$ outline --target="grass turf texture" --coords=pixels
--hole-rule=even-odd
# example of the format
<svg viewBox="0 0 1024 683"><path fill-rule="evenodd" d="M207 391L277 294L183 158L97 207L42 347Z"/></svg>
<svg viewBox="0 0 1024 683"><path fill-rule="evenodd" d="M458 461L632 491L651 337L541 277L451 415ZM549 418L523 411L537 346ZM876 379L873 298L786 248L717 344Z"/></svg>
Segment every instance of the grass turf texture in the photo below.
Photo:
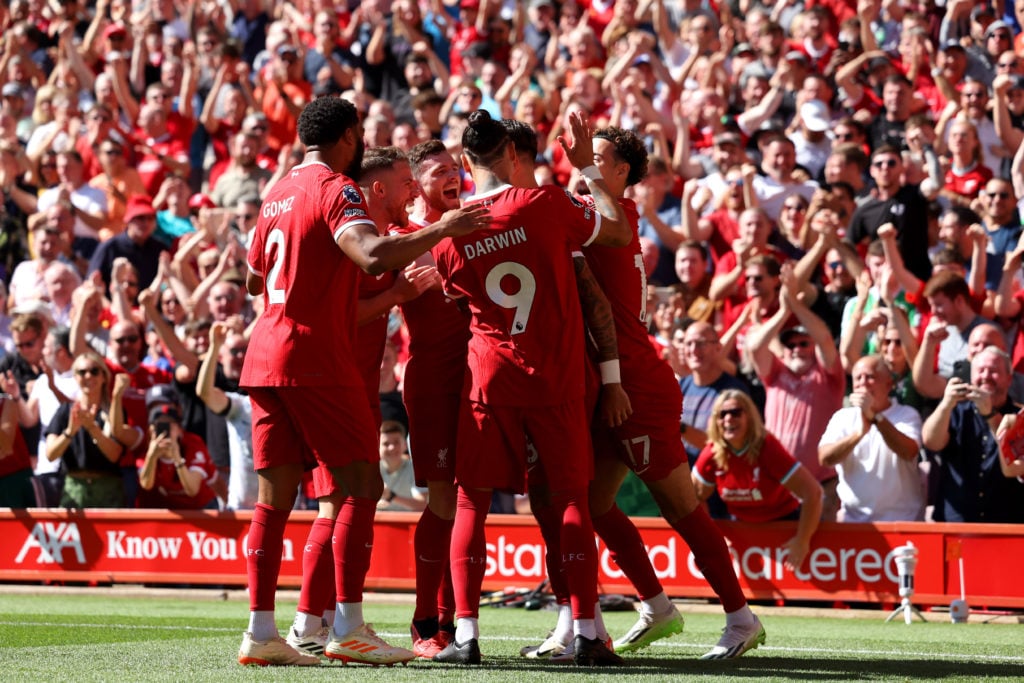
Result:
<svg viewBox="0 0 1024 683"><path fill-rule="evenodd" d="M1014 624L884 623L884 611L869 619L780 616L769 609L760 611L769 636L766 645L738 660L703 662L695 659L717 641L725 619L719 614L686 614L685 633L628 656L626 668L587 670L518 657L521 646L539 643L554 622L554 612L483 608L481 614L483 667L455 668L423 661L392 668L332 664L314 668L263 668L238 666L235 657L247 617L245 602L193 599L185 591L180 599L94 596L0 594L0 681L303 681L421 681L430 675L449 680L512 682L529 675L531 683L598 676L624 680L797 680L1024 680L1023 626ZM409 647L410 605L378 604L366 603L365 614L378 633L394 644ZM612 636L619 636L634 622L634 613L617 612L604 615ZM285 634L296 603L281 600L277 608L281 633Z"/></svg>

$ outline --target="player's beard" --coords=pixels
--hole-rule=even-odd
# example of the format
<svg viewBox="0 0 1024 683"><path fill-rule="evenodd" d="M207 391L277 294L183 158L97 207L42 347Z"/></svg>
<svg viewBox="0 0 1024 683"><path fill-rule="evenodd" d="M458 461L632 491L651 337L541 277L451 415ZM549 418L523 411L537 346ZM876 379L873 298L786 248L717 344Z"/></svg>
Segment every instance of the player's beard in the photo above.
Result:
<svg viewBox="0 0 1024 683"><path fill-rule="evenodd" d="M364 141L360 138L357 143L355 154L349 165L344 171L344 175L353 179L358 179L365 150L365 146Z"/></svg>

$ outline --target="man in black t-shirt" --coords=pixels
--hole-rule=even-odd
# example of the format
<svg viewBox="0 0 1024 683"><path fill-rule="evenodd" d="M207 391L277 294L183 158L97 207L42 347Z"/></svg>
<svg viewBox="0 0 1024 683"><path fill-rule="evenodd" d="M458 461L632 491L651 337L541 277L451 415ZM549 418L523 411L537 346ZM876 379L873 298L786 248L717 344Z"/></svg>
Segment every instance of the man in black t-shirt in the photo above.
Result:
<svg viewBox="0 0 1024 683"><path fill-rule="evenodd" d="M919 186L900 184L904 170L902 158L896 147L884 145L874 151L871 157L870 173L876 184L875 196L859 206L854 213L847 230L846 239L855 245L863 245L876 239L878 228L885 223L892 223L896 228L899 251L908 270L923 281L927 281L931 274L931 263L928 256L927 207L942 185L941 180L932 176L934 164L927 164L931 175ZM934 157L934 153L926 150L926 155Z"/></svg>

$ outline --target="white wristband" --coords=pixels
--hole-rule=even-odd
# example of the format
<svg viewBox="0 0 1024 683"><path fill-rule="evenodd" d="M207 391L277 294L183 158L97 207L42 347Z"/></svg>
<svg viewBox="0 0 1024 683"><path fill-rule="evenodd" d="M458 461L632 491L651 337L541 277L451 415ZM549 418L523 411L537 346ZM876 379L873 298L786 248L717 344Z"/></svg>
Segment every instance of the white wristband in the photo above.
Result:
<svg viewBox="0 0 1024 683"><path fill-rule="evenodd" d="M603 176L600 170L597 166L593 164L584 168L579 171L584 178L589 181L603 180Z"/></svg>
<svg viewBox="0 0 1024 683"><path fill-rule="evenodd" d="M602 385L611 384L621 384L620 365L618 360L612 360L599 363Z"/></svg>

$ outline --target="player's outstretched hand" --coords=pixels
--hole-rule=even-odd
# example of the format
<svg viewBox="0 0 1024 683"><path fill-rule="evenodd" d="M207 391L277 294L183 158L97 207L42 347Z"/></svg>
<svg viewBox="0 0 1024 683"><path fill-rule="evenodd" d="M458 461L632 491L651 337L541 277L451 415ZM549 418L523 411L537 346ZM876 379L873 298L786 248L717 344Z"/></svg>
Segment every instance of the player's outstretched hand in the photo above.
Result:
<svg viewBox="0 0 1024 683"><path fill-rule="evenodd" d="M473 205L466 207L462 207L445 212L438 223L441 224L443 235L451 237L465 235L490 226L490 213L487 207L480 205Z"/></svg>

